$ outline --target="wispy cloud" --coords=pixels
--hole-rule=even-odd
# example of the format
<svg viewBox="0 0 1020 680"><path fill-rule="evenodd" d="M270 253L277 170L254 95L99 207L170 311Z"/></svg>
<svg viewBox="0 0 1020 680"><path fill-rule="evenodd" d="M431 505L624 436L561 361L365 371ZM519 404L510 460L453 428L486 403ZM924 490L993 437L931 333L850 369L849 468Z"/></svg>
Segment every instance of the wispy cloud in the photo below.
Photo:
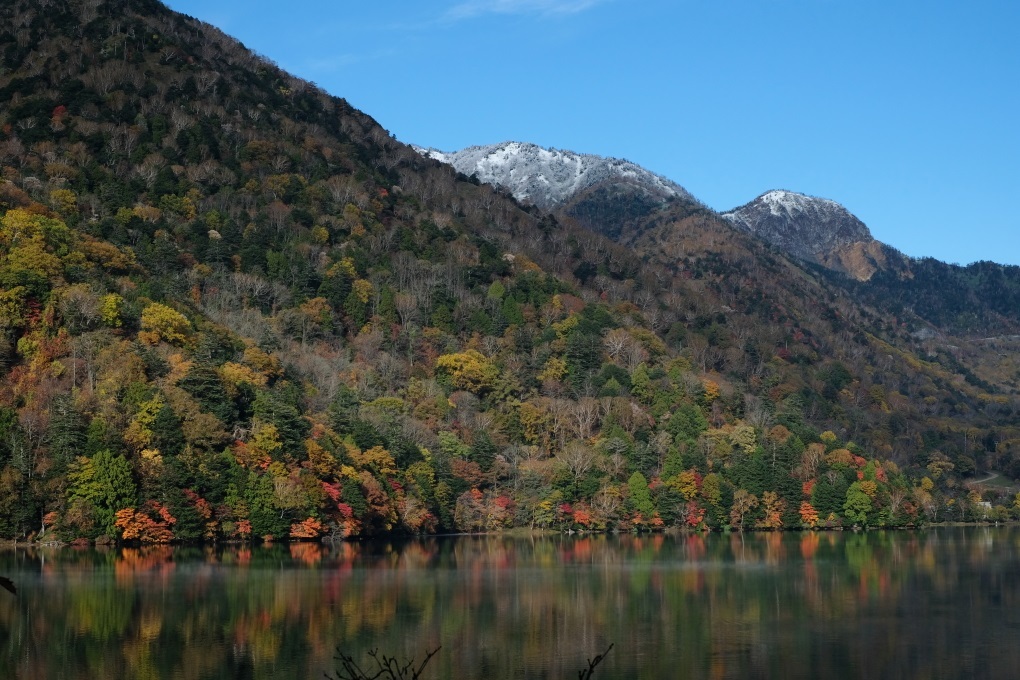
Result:
<svg viewBox="0 0 1020 680"><path fill-rule="evenodd" d="M586 10L607 0L467 0L450 8L445 15L446 20L456 20L467 19L487 14L532 14L545 16L575 14Z"/></svg>
<svg viewBox="0 0 1020 680"><path fill-rule="evenodd" d="M320 58L307 59L304 65L309 70L315 72L326 73L339 71L351 66L366 62L377 61L391 57L398 53L394 50L382 50L368 53L352 53L331 55Z"/></svg>

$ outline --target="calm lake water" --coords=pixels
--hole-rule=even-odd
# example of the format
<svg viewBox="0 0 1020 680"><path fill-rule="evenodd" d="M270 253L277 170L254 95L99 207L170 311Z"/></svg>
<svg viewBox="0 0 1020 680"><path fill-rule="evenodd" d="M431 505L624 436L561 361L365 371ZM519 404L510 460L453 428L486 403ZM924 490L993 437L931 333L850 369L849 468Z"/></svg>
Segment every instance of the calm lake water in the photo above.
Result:
<svg viewBox="0 0 1020 680"><path fill-rule="evenodd" d="M0 590L0 678L42 678L319 678L332 669L336 645L361 659L373 648L401 657L421 657L427 649L443 646L424 672L424 678L575 678L587 659L615 644L593 678L1010 678L1020 673L1020 528L935 528L918 532L746 534L695 536L616 536L528 538L467 537L391 543L254 547L87 550L63 549L0 552L0 573L12 576L21 591L17 599Z"/></svg>

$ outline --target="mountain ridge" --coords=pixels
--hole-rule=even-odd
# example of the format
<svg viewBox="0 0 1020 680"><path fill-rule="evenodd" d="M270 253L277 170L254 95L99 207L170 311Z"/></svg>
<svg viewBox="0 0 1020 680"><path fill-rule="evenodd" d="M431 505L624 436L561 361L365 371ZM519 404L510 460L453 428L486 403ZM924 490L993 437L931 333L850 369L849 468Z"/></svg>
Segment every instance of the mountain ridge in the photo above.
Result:
<svg viewBox="0 0 1020 680"><path fill-rule="evenodd" d="M675 182L627 160L541 146L526 142L509 141L496 144L471 146L452 153L418 146L413 147L423 154L449 164L466 175L476 175L480 181L501 186L509 190L519 201L531 203L545 210L551 210L577 193L610 179L638 184L662 200L679 199L692 202L696 200L688 191Z"/></svg>
<svg viewBox="0 0 1020 680"><path fill-rule="evenodd" d="M459 172L508 191L520 202L532 205L618 241L628 229L628 225L639 223L675 203L702 208L701 203L683 187L669 179L626 160L540 146L532 143L510 141L497 144L472 146L453 153L414 146L419 153L448 164Z"/></svg>
<svg viewBox="0 0 1020 680"><path fill-rule="evenodd" d="M928 258L912 258L873 237L866 225L839 202L787 190L769 190L744 205L721 213L711 211L693 197L670 200L654 192L659 180L642 185L614 173L603 173L598 181L578 187L577 183L564 182L544 203L563 222L574 222L630 248L643 239L641 235L691 211L710 213L761 242L810 265L816 265L836 275L834 281L870 304L889 309L904 309L897 299L913 301L907 308L923 322L957 334L1010 333L1020 328L1020 317L1011 301L1020 298L1020 267L1000 264L998 291L984 281L992 271L981 262L963 267ZM532 158L544 151L547 165L566 156L599 159L594 155L555 151L520 142L506 142L496 145L469 147L471 154L430 152L445 162L456 161L458 170L513 192L519 200L527 201L529 194L520 179L534 176L541 166L529 166L519 157L512 177L507 164L478 165L488 154L510 146L532 149ZM665 244L653 237L648 241L675 252L676 244ZM704 228L719 231L721 226L698 222ZM640 175L669 180L643 169ZM866 283L871 286L850 286L850 282ZM951 304L943 304L939 298L952 298ZM414 147L421 153L431 153L421 147Z"/></svg>
<svg viewBox="0 0 1020 680"><path fill-rule="evenodd" d="M674 199L703 208L704 204L680 185L665 177L625 160L539 146L528 142L508 141L497 144L471 146L452 153L414 145L419 153L451 165L459 172L508 190L520 201L572 217L588 228L618 239L627 230L626 225L608 226L607 222L614 219L624 223L647 217ZM717 213L736 226L796 257L840 271L860 280L866 280L879 268L894 266L895 251L874 239L867 226L836 201L785 190L770 190L740 207ZM619 211L621 204L629 209Z"/></svg>

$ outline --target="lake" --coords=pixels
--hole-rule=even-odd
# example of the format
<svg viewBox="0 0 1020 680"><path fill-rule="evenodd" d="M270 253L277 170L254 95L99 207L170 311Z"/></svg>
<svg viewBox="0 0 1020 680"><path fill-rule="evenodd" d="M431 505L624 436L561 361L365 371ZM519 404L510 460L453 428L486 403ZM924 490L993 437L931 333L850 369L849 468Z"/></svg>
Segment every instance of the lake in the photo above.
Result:
<svg viewBox="0 0 1020 680"><path fill-rule="evenodd" d="M16 580L19 597L0 591L0 678L77 678L319 678L332 671L335 646L367 662L371 648L404 659L442 645L423 678L575 678L587 659L615 645L593 678L1008 678L1020 673L1020 528L972 527L916 531L624 536L462 537L396 542L256 546L6 550L0 553L0 572Z"/></svg>

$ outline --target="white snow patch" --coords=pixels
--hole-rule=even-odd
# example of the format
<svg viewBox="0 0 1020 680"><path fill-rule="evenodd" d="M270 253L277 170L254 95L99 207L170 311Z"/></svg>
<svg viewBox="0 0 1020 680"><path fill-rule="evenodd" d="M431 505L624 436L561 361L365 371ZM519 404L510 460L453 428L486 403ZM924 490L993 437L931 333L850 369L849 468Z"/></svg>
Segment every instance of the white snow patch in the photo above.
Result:
<svg viewBox="0 0 1020 680"><path fill-rule="evenodd" d="M648 192L664 201L674 198L696 201L684 188L662 176L652 173L628 161L541 147L533 144L517 142L506 142L501 144L469 147L456 152L434 152L431 156L452 165L459 171L467 175L476 174L481 181L505 187L519 200L529 199L543 208L550 208L588 187L608 179L616 178L644 186Z"/></svg>

